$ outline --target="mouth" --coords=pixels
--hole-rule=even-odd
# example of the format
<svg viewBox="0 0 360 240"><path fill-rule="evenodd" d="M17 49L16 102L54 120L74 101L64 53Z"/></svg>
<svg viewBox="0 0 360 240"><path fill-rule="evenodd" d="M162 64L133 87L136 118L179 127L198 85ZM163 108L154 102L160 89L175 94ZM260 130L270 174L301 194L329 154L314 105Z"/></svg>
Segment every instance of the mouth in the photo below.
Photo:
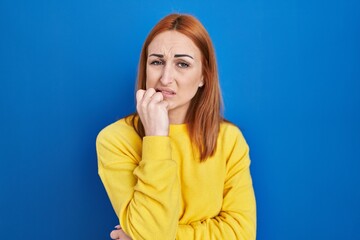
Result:
<svg viewBox="0 0 360 240"><path fill-rule="evenodd" d="M176 95L175 91L171 90L173 89L163 88L156 88L156 90L155 88L156 92L160 92L162 93L164 97L169 97L174 96Z"/></svg>

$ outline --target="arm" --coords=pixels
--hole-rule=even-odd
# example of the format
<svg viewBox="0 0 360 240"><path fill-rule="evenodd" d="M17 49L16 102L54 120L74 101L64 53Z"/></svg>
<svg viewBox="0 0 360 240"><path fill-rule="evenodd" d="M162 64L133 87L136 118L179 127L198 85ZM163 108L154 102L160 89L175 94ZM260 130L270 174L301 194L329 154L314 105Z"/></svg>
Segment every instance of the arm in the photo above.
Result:
<svg viewBox="0 0 360 240"><path fill-rule="evenodd" d="M143 138L142 147L140 140L134 141L127 135L125 129L120 129L116 135L114 129L105 129L99 135L97 139L97 146L99 174L121 224L122 229L133 239L174 239L177 231L180 193L177 172L177 165L171 158L170 139L165 136L151 136ZM138 142L139 147L142 152L142 157L138 156L134 150L133 152L129 143Z"/></svg>
<svg viewBox="0 0 360 240"><path fill-rule="evenodd" d="M137 110L144 127L146 136L141 140L130 126L132 134L127 135L123 128L116 136L121 140L108 138L115 134L111 131L105 131L98 136L97 147L99 163L99 173L124 231L129 236L134 239L174 239L177 230L180 201L180 188L177 164L172 159L170 140L168 136L169 122L167 109L168 105L161 93L157 93L152 87L147 90L138 90L136 95L137 103ZM131 150L137 145L137 151Z"/></svg>
<svg viewBox="0 0 360 240"><path fill-rule="evenodd" d="M250 164L249 153L249 148L240 132L238 130L227 162L227 167L226 178L224 183L223 200L222 208L218 215L204 221L193 222L187 225L179 225L176 239L180 240L191 239L199 240L202 239L225 239L229 240L234 239L255 239L256 235L256 206L251 176L249 169Z"/></svg>

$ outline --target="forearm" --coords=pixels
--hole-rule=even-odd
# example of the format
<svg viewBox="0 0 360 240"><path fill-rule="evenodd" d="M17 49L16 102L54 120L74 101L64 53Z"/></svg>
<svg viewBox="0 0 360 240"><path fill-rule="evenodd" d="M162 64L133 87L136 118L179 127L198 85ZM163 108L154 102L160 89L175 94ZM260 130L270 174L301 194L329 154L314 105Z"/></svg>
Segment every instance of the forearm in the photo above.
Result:
<svg viewBox="0 0 360 240"><path fill-rule="evenodd" d="M164 144L168 143L166 139L158 137L152 137L143 141L143 158L138 167L135 169L134 174L137 179L132 198L128 204L122 207L119 217L123 230L135 239L174 239L176 234L179 205L179 201L180 193L177 172L177 164L167 156L164 150ZM145 148L153 148L150 152L154 152L154 148L163 153L158 152L154 153L157 157L156 159L148 155L149 151Z"/></svg>
<svg viewBox="0 0 360 240"><path fill-rule="evenodd" d="M167 137L145 137L142 146L142 155L137 158L131 158L131 154L122 152L123 148L116 148L106 143L106 134L100 138L98 144L99 166L99 173L123 229L126 233L134 239L175 239L178 223L179 203L180 193L177 164L172 159L170 141Z"/></svg>
<svg viewBox="0 0 360 240"><path fill-rule="evenodd" d="M252 215L243 216L239 214L221 212L218 216L202 221L193 222L193 223L185 225L179 225L176 240L200 240L204 239L211 240L221 239L234 240L251 240L256 238L256 215L255 211Z"/></svg>

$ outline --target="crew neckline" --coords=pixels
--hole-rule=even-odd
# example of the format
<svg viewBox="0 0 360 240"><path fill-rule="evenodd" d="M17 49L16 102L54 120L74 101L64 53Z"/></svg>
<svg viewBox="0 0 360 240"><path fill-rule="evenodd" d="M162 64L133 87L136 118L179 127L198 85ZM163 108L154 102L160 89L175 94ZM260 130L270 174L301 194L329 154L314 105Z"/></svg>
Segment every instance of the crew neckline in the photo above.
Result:
<svg viewBox="0 0 360 240"><path fill-rule="evenodd" d="M170 135L174 133L185 132L187 131L187 124L185 123L181 123L183 124L170 124L169 127Z"/></svg>

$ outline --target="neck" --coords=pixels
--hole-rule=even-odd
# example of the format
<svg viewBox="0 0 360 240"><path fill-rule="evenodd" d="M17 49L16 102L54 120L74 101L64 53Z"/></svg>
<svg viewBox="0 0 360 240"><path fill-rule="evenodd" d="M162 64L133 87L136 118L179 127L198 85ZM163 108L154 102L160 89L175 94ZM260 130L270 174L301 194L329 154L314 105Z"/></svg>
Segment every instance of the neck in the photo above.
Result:
<svg viewBox="0 0 360 240"><path fill-rule="evenodd" d="M185 123L185 116L180 116L176 114L171 114L169 111L169 123L172 124L181 124Z"/></svg>
<svg viewBox="0 0 360 240"><path fill-rule="evenodd" d="M190 103L189 102L179 106L171 107L170 108L168 112L169 119L169 123L172 124L181 124L185 123L186 119L187 111L188 113Z"/></svg>
<svg viewBox="0 0 360 240"><path fill-rule="evenodd" d="M181 124L185 123L185 119L186 113L182 113L172 110L171 112L170 110L168 114L169 118L169 123L172 124Z"/></svg>

